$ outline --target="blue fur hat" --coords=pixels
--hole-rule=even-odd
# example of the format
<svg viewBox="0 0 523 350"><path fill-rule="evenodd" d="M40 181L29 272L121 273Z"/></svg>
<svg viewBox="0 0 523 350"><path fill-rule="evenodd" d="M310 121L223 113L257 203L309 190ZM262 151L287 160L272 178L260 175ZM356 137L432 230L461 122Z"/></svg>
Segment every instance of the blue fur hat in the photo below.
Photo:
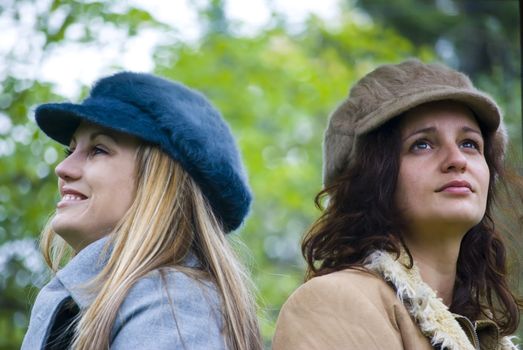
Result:
<svg viewBox="0 0 523 350"><path fill-rule="evenodd" d="M135 136L156 145L178 162L192 177L198 183L216 215L221 221L226 232L236 229L242 222L248 212L252 197L240 156L230 129L219 113L202 94L181 84L147 74L127 72L123 72L99 80L92 89L88 98L79 104L65 103L53 103L40 105L36 110L35 115L38 126L50 137L62 144L69 145L72 136L82 120Z"/></svg>

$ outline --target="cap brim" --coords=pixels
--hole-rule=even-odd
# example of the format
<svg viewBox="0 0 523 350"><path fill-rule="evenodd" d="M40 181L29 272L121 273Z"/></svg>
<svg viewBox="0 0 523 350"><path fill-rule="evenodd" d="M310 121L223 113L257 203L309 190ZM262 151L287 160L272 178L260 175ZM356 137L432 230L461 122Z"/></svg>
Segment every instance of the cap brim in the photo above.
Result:
<svg viewBox="0 0 523 350"><path fill-rule="evenodd" d="M74 133L82 121L84 121L114 130L120 132L133 135L148 142L159 143L162 133L158 132L151 132L144 136L143 130L157 130L156 125L152 124L150 118L146 116L140 117L143 113L132 106L116 101L111 101L110 105L106 101L86 100L87 103L82 104L62 103L53 103L40 105L35 112L35 118L38 125L46 135L60 143L65 145L69 144Z"/></svg>
<svg viewBox="0 0 523 350"><path fill-rule="evenodd" d="M445 87L440 89L436 88L424 91L418 91L414 93L400 97L382 105L377 109L363 118L357 123L356 130L356 134L363 134L375 129L389 120L419 105L430 102L446 100L450 100L460 102L466 105L473 111L479 122L487 131L496 131L501 123L501 112L495 102L487 95L477 92L477 93L466 90Z"/></svg>

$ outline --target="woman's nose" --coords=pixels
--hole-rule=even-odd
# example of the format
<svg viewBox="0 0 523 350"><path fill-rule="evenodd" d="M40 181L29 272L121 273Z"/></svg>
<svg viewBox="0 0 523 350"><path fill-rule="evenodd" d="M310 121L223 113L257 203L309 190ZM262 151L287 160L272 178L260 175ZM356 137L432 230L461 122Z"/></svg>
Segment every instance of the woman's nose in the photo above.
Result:
<svg viewBox="0 0 523 350"><path fill-rule="evenodd" d="M467 165L467 158L460 147L457 145L450 145L445 147L444 148L444 158L441 165L443 172L449 172L453 171L460 172L465 172Z"/></svg>
<svg viewBox="0 0 523 350"><path fill-rule="evenodd" d="M80 158L79 160L79 155L73 152L56 166L55 171L56 175L61 179L65 181L73 181L81 177L82 172L81 163Z"/></svg>

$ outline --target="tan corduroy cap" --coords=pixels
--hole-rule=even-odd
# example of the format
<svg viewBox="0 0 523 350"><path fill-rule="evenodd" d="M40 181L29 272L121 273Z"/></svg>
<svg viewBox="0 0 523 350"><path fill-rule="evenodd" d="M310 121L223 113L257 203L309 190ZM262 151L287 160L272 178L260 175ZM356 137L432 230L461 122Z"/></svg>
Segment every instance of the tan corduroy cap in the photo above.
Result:
<svg viewBox="0 0 523 350"><path fill-rule="evenodd" d="M338 176L346 169L354 157L358 137L374 130L391 119L421 104L433 101L446 100L454 100L465 104L473 111L481 124L488 131L497 131L504 140L506 139L500 109L491 97L475 88L469 78L462 73L439 64L426 64L414 59L409 59L399 64L393 65L383 65L366 75L353 86L347 99L340 104L330 117L324 140L324 154L323 181L325 186L331 185Z"/></svg>

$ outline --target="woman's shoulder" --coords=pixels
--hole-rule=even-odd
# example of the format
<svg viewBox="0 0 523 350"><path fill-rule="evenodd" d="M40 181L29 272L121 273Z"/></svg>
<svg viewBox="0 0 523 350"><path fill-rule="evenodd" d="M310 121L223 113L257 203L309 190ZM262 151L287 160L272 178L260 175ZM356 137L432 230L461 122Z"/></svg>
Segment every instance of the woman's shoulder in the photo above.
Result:
<svg viewBox="0 0 523 350"><path fill-rule="evenodd" d="M302 285L290 296L289 301L295 300L299 300L303 298L317 297L321 298L328 295L330 300L335 299L339 297L345 300L350 296L349 300L368 299L377 299L396 300L396 295L393 288L384 281L382 277L368 270L364 269L349 268L313 278Z"/></svg>
<svg viewBox="0 0 523 350"><path fill-rule="evenodd" d="M320 314L325 315L330 314L336 317L359 319L373 314L378 318L386 318L395 321L398 314L403 314L407 311L398 298L394 289L379 276L365 269L355 269L351 268L316 277L308 281L295 290L284 304L280 312L280 317L295 315L314 317Z"/></svg>
<svg viewBox="0 0 523 350"><path fill-rule="evenodd" d="M200 271L196 269L184 267L164 267L152 271L137 281L130 290L122 306L139 300L151 303L163 303L193 305L201 307L207 305L216 307L219 302L219 298L215 284L203 277ZM207 302L201 306L202 301Z"/></svg>
<svg viewBox="0 0 523 350"><path fill-rule="evenodd" d="M138 280L132 287L118 310L118 315L113 328L112 339L112 344L128 348L127 345L131 344L137 348L153 342L157 345L159 349L180 347L184 343L198 349L211 348L223 349L224 342L221 332L223 325L221 314L221 302L217 291L213 283L199 278L197 272L191 273L190 269L184 268L168 267L154 270Z"/></svg>
<svg viewBox="0 0 523 350"><path fill-rule="evenodd" d="M404 313L404 309L392 288L379 276L367 270L354 268L335 272L325 275L312 278L297 289L284 304L280 312L273 341L273 349L287 349L291 348L322 349L356 348L361 349L387 348L396 349L402 348L398 328L397 313Z"/></svg>
<svg viewBox="0 0 523 350"><path fill-rule="evenodd" d="M344 283L352 281L357 282L376 283L380 284L384 282L382 278L378 275L371 271L363 267L359 268L353 267L355 268L348 268L327 274L312 278L308 282L321 284L326 283Z"/></svg>

